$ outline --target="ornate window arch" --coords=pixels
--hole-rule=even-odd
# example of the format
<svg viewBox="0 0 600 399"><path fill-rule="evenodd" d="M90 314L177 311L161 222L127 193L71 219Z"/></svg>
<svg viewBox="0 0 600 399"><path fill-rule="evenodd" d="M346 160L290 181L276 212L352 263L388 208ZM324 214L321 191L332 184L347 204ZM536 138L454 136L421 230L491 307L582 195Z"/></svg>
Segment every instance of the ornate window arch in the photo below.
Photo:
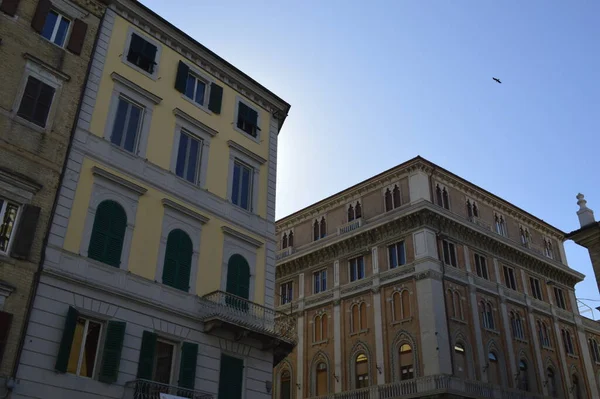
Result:
<svg viewBox="0 0 600 399"><path fill-rule="evenodd" d="M588 341L590 350L592 356L592 360L597 363L599 363L600 361L600 348L597 341L595 337L590 337Z"/></svg>
<svg viewBox="0 0 600 399"><path fill-rule="evenodd" d="M313 357L310 368L310 396L313 397L318 396L321 394L328 394L331 390L331 377L332 373L329 358L323 351L318 351ZM319 384L324 383L324 388Z"/></svg>
<svg viewBox="0 0 600 399"><path fill-rule="evenodd" d="M399 183L395 183L383 189L384 207L385 211L387 212L397 208L402 205L402 195L400 185Z"/></svg>
<svg viewBox="0 0 600 399"><path fill-rule="evenodd" d="M459 331L455 336L453 342L454 343L453 347L454 365L455 366L454 375L461 376L465 379L468 379L475 375L474 364L472 358L473 353L470 351L470 347L467 343L468 341L463 333Z"/></svg>
<svg viewBox="0 0 600 399"><path fill-rule="evenodd" d="M363 341L358 341L351 349L348 368L350 385L351 389L363 388L372 384L372 372L371 374L372 365L371 361L372 357L367 345Z"/></svg>
<svg viewBox="0 0 600 399"><path fill-rule="evenodd" d="M532 364L529 360L525 352L521 351L518 357L517 372L518 370L517 379L518 382L517 387L520 389L526 391L535 391L537 386L536 379L536 373Z"/></svg>
<svg viewBox="0 0 600 399"><path fill-rule="evenodd" d="M570 371L570 377L571 383L569 389L572 392L574 399L580 399L587 398L587 395L585 385L585 381L581 377L576 366L571 364Z"/></svg>
<svg viewBox="0 0 600 399"><path fill-rule="evenodd" d="M321 216L314 219L313 224L313 241L316 241L323 238L327 235L327 224L325 216Z"/></svg>
<svg viewBox="0 0 600 399"><path fill-rule="evenodd" d="M493 340L490 340L487 346L487 368L488 382L494 383L494 379L498 385L504 386L507 382L506 370L504 366L504 362L503 358L502 353Z"/></svg>
<svg viewBox="0 0 600 399"><path fill-rule="evenodd" d="M464 320L464 313L461 294L459 290L455 288L448 288L447 293L448 296L447 300L450 306L451 316L452 318L460 320Z"/></svg>
<svg viewBox="0 0 600 399"><path fill-rule="evenodd" d="M571 334L571 331L567 328L562 328L561 330L561 334L565 351L568 355L575 355L576 351L575 346L575 344L573 340L573 334Z"/></svg>
<svg viewBox="0 0 600 399"><path fill-rule="evenodd" d="M351 333L357 333L366 330L368 327L367 321L368 321L366 309L366 302L360 301L352 304L350 308L350 327Z"/></svg>
<svg viewBox="0 0 600 399"><path fill-rule="evenodd" d="M362 204L360 199L357 200L352 202L347 205L347 221L348 223L357 219L360 219L362 216Z"/></svg>
<svg viewBox="0 0 600 399"><path fill-rule="evenodd" d="M544 374L545 378L544 385L547 387L549 396L555 398L562 397L563 393L561 374L558 368L554 364L550 357L548 357L545 362Z"/></svg>
<svg viewBox="0 0 600 399"><path fill-rule="evenodd" d="M392 295L391 299L391 303L392 321L397 322L409 319L412 317L412 307L410 299L411 292L406 288L402 288L398 289L395 289Z"/></svg>
<svg viewBox="0 0 600 399"><path fill-rule="evenodd" d="M325 341L328 339L328 317L327 313L323 311L319 311L313 318L313 342L317 343Z"/></svg>
<svg viewBox="0 0 600 399"><path fill-rule="evenodd" d="M401 377L402 367L408 366L401 363L400 352L404 345L410 346L412 357L412 368L413 378L417 378L419 375L419 365L418 348L416 344L416 341L408 331L404 330L401 330L397 332L392 344L392 355L391 359L392 367L392 381L400 381Z"/></svg>
<svg viewBox="0 0 600 399"><path fill-rule="evenodd" d="M446 186L442 184L438 183L436 183L435 188L435 192L436 204L444 208L449 210L450 208L449 197L449 192Z"/></svg>
<svg viewBox="0 0 600 399"><path fill-rule="evenodd" d="M519 312L515 310L510 310L510 318L512 334L514 339L525 340L525 329L522 316Z"/></svg>
<svg viewBox="0 0 600 399"><path fill-rule="evenodd" d="M495 328L494 311L493 305L490 301L486 299L482 299L480 302L480 308L482 319L482 324L484 328L494 330Z"/></svg>
<svg viewBox="0 0 600 399"><path fill-rule="evenodd" d="M291 363L285 358L279 365L276 370L275 374L276 378L273 397L277 399L291 399L295 397L294 392L295 392L294 387L297 385L294 383L293 372L293 368ZM289 381L289 386L286 387L286 382ZM289 388L289 391L284 391Z"/></svg>

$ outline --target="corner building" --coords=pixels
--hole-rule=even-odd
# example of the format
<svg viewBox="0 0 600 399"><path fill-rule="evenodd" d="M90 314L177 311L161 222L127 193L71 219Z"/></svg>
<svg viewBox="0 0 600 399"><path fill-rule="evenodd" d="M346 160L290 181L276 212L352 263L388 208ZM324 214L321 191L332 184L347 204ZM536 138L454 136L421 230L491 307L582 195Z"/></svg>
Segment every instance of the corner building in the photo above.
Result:
<svg viewBox="0 0 600 399"><path fill-rule="evenodd" d="M275 275L274 211L277 137L290 105L136 1L114 0L103 16L65 173L52 223L40 282L34 302L12 398L133 398L158 399L161 393L190 398L266 398L270 396L272 368L294 346L294 325L273 310Z"/></svg>
<svg viewBox="0 0 600 399"><path fill-rule="evenodd" d="M585 276L568 267L563 246L565 233L517 207L419 156L278 221L277 285L279 310L297 316L298 344L292 353L274 368L274 398L310 398L379 399L431 397L474 398L556 398L571 399L598 398L600 324L579 315L573 286Z"/></svg>

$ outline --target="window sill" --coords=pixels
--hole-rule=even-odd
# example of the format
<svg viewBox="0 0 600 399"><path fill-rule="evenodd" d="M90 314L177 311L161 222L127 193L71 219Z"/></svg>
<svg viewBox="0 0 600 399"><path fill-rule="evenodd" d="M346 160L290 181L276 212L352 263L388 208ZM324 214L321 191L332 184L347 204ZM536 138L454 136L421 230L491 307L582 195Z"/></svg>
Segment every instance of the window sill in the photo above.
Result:
<svg viewBox="0 0 600 399"><path fill-rule="evenodd" d="M554 348L550 347L551 346L546 346L542 345L542 349L548 350L549 351L554 352Z"/></svg>
<svg viewBox="0 0 600 399"><path fill-rule="evenodd" d="M47 133L49 129L49 124L47 120L46 127L42 127L36 124L21 117L15 112L12 116L12 118L15 122L20 124L36 132L41 133Z"/></svg>
<svg viewBox="0 0 600 399"><path fill-rule="evenodd" d="M66 51L66 48L55 43L45 37L40 34L40 36L45 42L49 43L55 47L61 50ZM69 37L65 37L65 43L68 43L68 39L70 39L70 36L71 35L66 35L69 36Z"/></svg>
<svg viewBox="0 0 600 399"><path fill-rule="evenodd" d="M393 320L392 325L397 325L407 323L412 321L413 319L413 317L409 317L400 320L394 321Z"/></svg>
<svg viewBox="0 0 600 399"><path fill-rule="evenodd" d="M368 333L369 331L368 327L367 329L363 329L359 331L350 333L350 336L355 336Z"/></svg>
<svg viewBox="0 0 600 399"><path fill-rule="evenodd" d="M234 130L241 134L245 137L257 143L258 144L260 144L260 135L261 131L259 130L255 138L254 136L253 136L249 134L241 129L237 127L237 123L233 121L232 125Z"/></svg>
<svg viewBox="0 0 600 399"><path fill-rule="evenodd" d="M468 321L454 317L451 317L451 320L459 323L464 324L465 324L466 326L467 322Z"/></svg>
<svg viewBox="0 0 600 399"><path fill-rule="evenodd" d="M208 109L207 105L203 105L199 104L195 101L190 98L184 94L181 95L181 96L184 100L193 105L197 108L203 111L209 115L213 115L213 113Z"/></svg>
<svg viewBox="0 0 600 399"><path fill-rule="evenodd" d="M571 354L567 353L567 355L569 358L576 359L576 360L579 359L579 356L575 355L576 354Z"/></svg>
<svg viewBox="0 0 600 399"><path fill-rule="evenodd" d="M526 344L530 343L527 341L529 340L527 340L523 338L514 338L516 342L517 341L521 343Z"/></svg>
<svg viewBox="0 0 600 399"><path fill-rule="evenodd" d="M205 188L201 187L200 183L193 183L186 179L182 177L177 175L175 172L171 171L172 175L174 176L184 184L186 184L190 186L195 189L203 189Z"/></svg>
<svg viewBox="0 0 600 399"><path fill-rule="evenodd" d="M328 344L329 340L330 339L325 339L327 340L323 340L315 342L312 343L312 346L317 346L324 345Z"/></svg>
<svg viewBox="0 0 600 399"><path fill-rule="evenodd" d="M351 284L356 283L360 281L365 280L365 277L363 277L361 278L349 281L348 284Z"/></svg>
<svg viewBox="0 0 600 399"><path fill-rule="evenodd" d="M10 257L8 253L0 253L0 262L11 264L11 265L15 265L17 262L18 261L14 258Z"/></svg>
<svg viewBox="0 0 600 399"><path fill-rule="evenodd" d="M228 199L228 201L231 205L244 212L254 216L257 214L255 213L251 210L246 209L232 202L231 199Z"/></svg>
<svg viewBox="0 0 600 399"><path fill-rule="evenodd" d="M155 64L154 71L155 72L151 73L141 68L134 64L130 63L127 59L127 55L125 54L124 54L122 62L138 72L139 72L145 76L155 81L157 80L158 64Z"/></svg>
<svg viewBox="0 0 600 399"><path fill-rule="evenodd" d="M500 331L493 329L489 329L491 328L484 327L484 331L485 330L488 332L492 333L496 335L500 335Z"/></svg>
<svg viewBox="0 0 600 399"><path fill-rule="evenodd" d="M133 160L139 159L143 159L146 160L146 159L133 152L131 152L115 144L110 141L110 137L106 138L105 136L105 140L107 140L110 145L111 149L115 150L124 155L129 157Z"/></svg>

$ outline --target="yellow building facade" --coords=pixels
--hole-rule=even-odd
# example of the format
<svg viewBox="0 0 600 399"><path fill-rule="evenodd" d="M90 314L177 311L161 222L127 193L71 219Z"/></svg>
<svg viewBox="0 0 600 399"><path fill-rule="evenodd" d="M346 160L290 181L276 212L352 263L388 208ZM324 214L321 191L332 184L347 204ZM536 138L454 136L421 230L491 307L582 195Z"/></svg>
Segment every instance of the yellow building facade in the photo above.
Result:
<svg viewBox="0 0 600 399"><path fill-rule="evenodd" d="M290 107L287 103L138 2L125 0L113 2L103 19L50 232L42 275L34 304L15 391L16 397L38 397L40 389L56 398L76 391L84 397L129 397L143 393L157 399L160 392L189 397L265 398L270 396L272 366L293 348L294 337L285 318L273 312L275 275L275 188L277 137Z"/></svg>

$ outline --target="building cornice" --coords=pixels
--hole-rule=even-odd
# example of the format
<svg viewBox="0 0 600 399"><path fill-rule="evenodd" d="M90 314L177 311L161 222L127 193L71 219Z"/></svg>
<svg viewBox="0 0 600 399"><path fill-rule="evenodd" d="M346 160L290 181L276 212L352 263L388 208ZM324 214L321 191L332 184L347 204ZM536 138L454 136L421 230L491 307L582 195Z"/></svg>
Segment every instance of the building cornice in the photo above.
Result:
<svg viewBox="0 0 600 399"><path fill-rule="evenodd" d="M458 241L477 248L484 248L486 252L502 261L509 262L523 267L552 280L571 287L583 279L584 275L557 262L539 255L508 240L469 222L460 220L450 213L442 212L441 208L435 206L423 200L417 205L407 208L402 212L373 224L368 224L357 230L353 234L343 235L324 243L320 246L306 248L280 260L277 266L277 278L297 273L314 265L333 261L347 257L355 252L368 249L387 240L400 237L417 228L428 227L442 235L447 235Z"/></svg>
<svg viewBox="0 0 600 399"><path fill-rule="evenodd" d="M285 120L291 106L248 76L173 25L139 2L128 0L114 0L111 7L121 16L140 28L187 59L192 61L195 65L229 86L269 112L279 121L279 130Z"/></svg>

